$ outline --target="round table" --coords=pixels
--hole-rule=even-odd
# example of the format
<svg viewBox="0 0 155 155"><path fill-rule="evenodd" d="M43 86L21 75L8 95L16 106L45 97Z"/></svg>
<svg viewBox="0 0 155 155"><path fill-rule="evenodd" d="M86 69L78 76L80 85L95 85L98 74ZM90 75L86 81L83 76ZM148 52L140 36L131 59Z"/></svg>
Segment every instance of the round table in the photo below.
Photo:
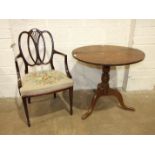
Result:
<svg viewBox="0 0 155 155"><path fill-rule="evenodd" d="M82 116L82 119L86 119L93 111L96 104L98 98L102 96L113 95L119 100L120 106L122 108L126 110L129 110L134 111L135 109L124 104L124 102L122 96L118 90L110 88L109 85L109 81L110 75L109 77L110 67L113 66L117 66L128 65L136 63L141 61L144 59L145 55L141 50L132 48L119 46L107 45L90 45L92 46L87 46L81 47L74 49L72 53L74 58L75 58L80 61L87 63L96 65L100 65L102 66L102 70L101 83L98 84L97 89L93 97L90 105L87 112Z"/></svg>

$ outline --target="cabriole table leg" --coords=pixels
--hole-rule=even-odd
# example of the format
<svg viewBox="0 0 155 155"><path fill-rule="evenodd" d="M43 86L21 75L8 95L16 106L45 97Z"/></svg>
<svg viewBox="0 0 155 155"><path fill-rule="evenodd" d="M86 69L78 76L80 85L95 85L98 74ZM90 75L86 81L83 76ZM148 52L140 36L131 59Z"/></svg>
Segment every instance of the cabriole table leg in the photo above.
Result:
<svg viewBox="0 0 155 155"><path fill-rule="evenodd" d="M116 97L118 99L120 108L127 110L135 111L135 109L131 107L128 107L128 106L124 104L123 98L121 94L118 90L114 89L111 89L110 87L108 94L108 95L112 95Z"/></svg>

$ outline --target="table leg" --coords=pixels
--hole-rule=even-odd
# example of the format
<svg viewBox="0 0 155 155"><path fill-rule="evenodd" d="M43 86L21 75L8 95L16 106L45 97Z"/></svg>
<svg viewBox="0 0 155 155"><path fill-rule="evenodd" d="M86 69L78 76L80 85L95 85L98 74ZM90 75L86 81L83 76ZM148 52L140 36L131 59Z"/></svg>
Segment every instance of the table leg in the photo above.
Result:
<svg viewBox="0 0 155 155"><path fill-rule="evenodd" d="M121 94L118 90L114 89L111 89L110 87L108 94L108 95L112 95L116 97L117 98L119 102L119 106L124 109L127 110L135 111L135 109L131 107L126 106L124 103L123 98Z"/></svg>
<svg viewBox="0 0 155 155"><path fill-rule="evenodd" d="M134 108L126 106L124 103L122 96L117 90L109 88L109 78L110 66L102 66L102 70L101 83L99 83L97 87L97 91L95 93L93 97L90 105L86 113L82 115L82 119L86 119L89 115L91 115L93 111L97 101L99 97L104 96L110 95L114 95L119 101L121 108L125 109L126 110L130 110L134 111Z"/></svg>
<svg viewBox="0 0 155 155"><path fill-rule="evenodd" d="M94 96L93 97L90 105L87 112L84 114L83 114L81 118L84 120L85 119L90 115L91 115L91 114L93 111L96 104L97 100L99 97L99 95L98 94L94 94Z"/></svg>

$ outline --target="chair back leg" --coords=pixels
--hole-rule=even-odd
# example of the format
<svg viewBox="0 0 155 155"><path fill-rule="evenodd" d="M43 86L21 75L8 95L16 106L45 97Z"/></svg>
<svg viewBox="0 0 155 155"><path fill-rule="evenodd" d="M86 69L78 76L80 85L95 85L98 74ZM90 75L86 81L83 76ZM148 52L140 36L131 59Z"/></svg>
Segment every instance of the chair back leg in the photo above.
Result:
<svg viewBox="0 0 155 155"><path fill-rule="evenodd" d="M26 117L27 121L27 122L28 127L32 126L30 125L29 114L27 104L27 98L26 97L22 97L23 104Z"/></svg>
<svg viewBox="0 0 155 155"><path fill-rule="evenodd" d="M74 114L73 113L73 107L72 109L73 103L73 87L71 87L70 89L69 87L69 92L70 104L70 115Z"/></svg>
<svg viewBox="0 0 155 155"><path fill-rule="evenodd" d="M54 100L56 97L56 93L54 93Z"/></svg>
<svg viewBox="0 0 155 155"><path fill-rule="evenodd" d="M30 105L31 101L31 98L29 96L28 98L28 102Z"/></svg>

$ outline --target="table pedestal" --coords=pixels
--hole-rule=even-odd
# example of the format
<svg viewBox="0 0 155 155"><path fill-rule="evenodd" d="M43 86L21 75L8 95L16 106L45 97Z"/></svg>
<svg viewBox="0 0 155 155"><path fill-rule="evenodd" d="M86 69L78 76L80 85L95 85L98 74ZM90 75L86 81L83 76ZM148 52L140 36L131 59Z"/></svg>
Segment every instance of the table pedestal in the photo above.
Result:
<svg viewBox="0 0 155 155"><path fill-rule="evenodd" d="M121 94L118 90L109 88L109 78L110 66L102 66L102 70L101 83L99 83L97 87L97 91L95 93L93 97L90 105L87 112L82 116L82 119L86 119L93 111L97 101L99 97L104 96L112 95L116 97L117 98L119 102L119 106L124 109L127 110L135 111L135 109L131 107L129 107L125 105Z"/></svg>

